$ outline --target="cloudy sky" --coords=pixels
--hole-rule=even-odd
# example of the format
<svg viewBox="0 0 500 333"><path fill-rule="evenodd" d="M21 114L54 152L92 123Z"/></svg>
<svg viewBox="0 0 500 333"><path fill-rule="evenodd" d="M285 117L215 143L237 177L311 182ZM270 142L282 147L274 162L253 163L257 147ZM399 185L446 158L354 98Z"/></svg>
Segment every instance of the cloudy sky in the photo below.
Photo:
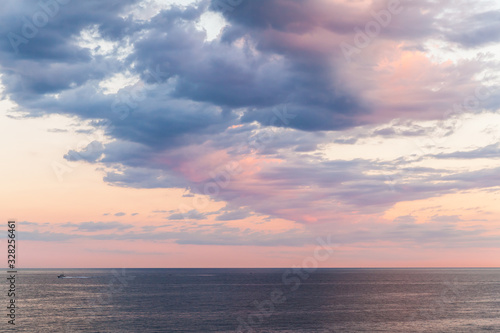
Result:
<svg viewBox="0 0 500 333"><path fill-rule="evenodd" d="M18 221L19 267L296 267L314 254L317 244L327 242L333 248L322 267L499 266L500 249L500 117L499 113L500 5L497 1L405 0L86 0L7 0L0 5L0 139L1 217Z"/></svg>

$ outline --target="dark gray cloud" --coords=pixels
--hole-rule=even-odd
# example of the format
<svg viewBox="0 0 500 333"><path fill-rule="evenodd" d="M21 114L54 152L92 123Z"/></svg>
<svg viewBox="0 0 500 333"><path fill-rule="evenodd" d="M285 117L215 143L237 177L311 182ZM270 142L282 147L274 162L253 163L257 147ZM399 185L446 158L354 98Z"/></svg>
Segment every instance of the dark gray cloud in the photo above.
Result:
<svg viewBox="0 0 500 333"><path fill-rule="evenodd" d="M301 47L296 41L323 28L336 36L353 36L353 29L373 19L369 11L380 11L388 6L385 2L374 2L368 12L361 12L349 4L290 0L245 1L232 11L224 13L229 23L220 40L205 42L205 32L195 29L195 23L207 9L207 0L188 7L174 7L160 12L149 21L138 21L127 15L135 0L102 2L94 0L57 5L57 13L25 44L21 44L17 55L7 37L0 44L0 58L6 94L32 114L49 113L70 113L85 118L97 118L114 121L111 135L125 141L138 142L155 148L183 144L187 140L203 141L202 134L212 134L230 126L237 120L231 109L244 108L242 122L258 121L266 126L273 117L273 108L289 102L296 116L283 126L310 131L337 130L363 124L360 117L373 111L357 91L346 89L339 83L333 59L339 56L338 41L331 47L322 48L319 39ZM431 1L403 3L404 11L392 18L391 24L381 31L381 38L400 40L439 36L436 26L444 9ZM145 92L142 100L116 104L120 94L104 95L97 88L98 82L125 70L140 75L144 81L155 86ZM19 18L45 12L35 0L18 3L8 1L0 32L22 34L23 21ZM105 56L76 43L76 39L84 29L92 29L103 39L123 46L129 42L133 49L126 59L118 59L116 52ZM494 22L497 12L471 15L470 22ZM128 115L120 120L117 108Z"/></svg>
<svg viewBox="0 0 500 333"><path fill-rule="evenodd" d="M195 29L195 23L207 9L207 2L200 2L199 6L175 7L160 12L149 21L136 21L125 14L135 0L102 2L92 1L60 5L57 14L26 44L20 45L19 55L14 57L12 47L5 39L0 47L4 69L3 81L11 98L35 114L50 112L75 114L83 118L97 118L111 120L114 124L109 134L122 140L141 143L151 147L173 146L206 140L205 134L213 134L235 123L237 119L230 108L245 108L241 122L257 121L268 126L276 106L288 103L296 116L282 125L307 131L338 130L362 124L359 117L370 112L370 108L356 92L347 90L337 83L336 71L332 64L332 50L319 48L317 44L299 48L293 41L322 28L340 36L352 34L354 27L362 25L372 18L370 13L360 13L348 4L315 4L311 1L246 1L230 12L225 12L229 24L220 40L205 42L205 32ZM415 38L415 31L422 35L435 34L433 16L440 14L440 7L430 2L422 2L418 11L414 3L403 4L409 7L381 32L394 39ZM140 75L147 83L156 85L140 93L146 95L139 101L115 103L122 91L115 96L103 95L96 87L96 83L126 69ZM106 41L124 44L126 38L133 47L132 53L122 62L114 56L95 55L94 50L77 45L74 40L83 30L92 28ZM12 17L27 15L42 10L34 0L21 5L9 2L9 15L0 28L5 33L21 30L23 24ZM385 4L381 2L372 4L372 11L385 9ZM400 22L405 22L404 29L394 29ZM126 116L121 120L116 111L124 112ZM240 37L245 42L241 45L236 45ZM220 114L214 106L224 109ZM61 94L56 100L52 94Z"/></svg>
<svg viewBox="0 0 500 333"><path fill-rule="evenodd" d="M354 115L366 111L351 94L337 87L327 72L328 65L295 57L278 59L272 49L258 54L251 51L251 42L242 48L223 41L205 42L205 33L197 30L194 25L207 8L203 5L181 9L176 7L161 12L148 22L141 22L120 18L134 1L101 3L97 1L90 1L83 4L73 2L60 7L59 12L26 44L20 45L18 55L13 56L12 46L4 40L0 47L4 71L3 81L11 98L33 114L50 113L69 113L85 118L96 118L113 120L113 127L110 134L118 138L155 147L184 144L185 140L205 140L199 134L212 134L231 125L236 121L229 108L248 108L242 120L250 122L255 120L264 123L273 117L272 108L293 98L294 108L303 112L285 126L308 130L339 129L357 124ZM128 68L156 87L142 92L145 96L137 109L116 101L120 97L103 95L96 88L96 83ZM133 52L122 62L112 56L96 55L94 51L76 44L75 39L83 30L92 28L105 40L123 44L126 36L133 44ZM28 14L39 9L34 1L22 6L14 6L11 13ZM0 30L5 33L22 27L22 23L8 18ZM220 114L212 105L228 110ZM156 69L160 70L154 75L147 74ZM52 94L61 94L56 99Z"/></svg>
<svg viewBox="0 0 500 333"><path fill-rule="evenodd" d="M54 1L50 2L31 0L21 2L7 1L2 11L0 29L1 35L8 38L0 38L0 60L2 64L4 77L2 79L7 91L15 100L26 99L36 99L41 95L48 93L58 93L83 84L89 80L102 79L109 74L109 68L119 64L115 61L98 57L93 57L90 49L79 47L76 43L76 39L80 34L82 30L97 26L101 33L109 38L111 34L105 34L107 25L124 21L118 15L136 0L130 0L123 1L113 0L104 2L95 0L82 2L74 1L64 4ZM134 30L133 24L116 26L117 29ZM41 3L52 3L48 7L39 5Z"/></svg>

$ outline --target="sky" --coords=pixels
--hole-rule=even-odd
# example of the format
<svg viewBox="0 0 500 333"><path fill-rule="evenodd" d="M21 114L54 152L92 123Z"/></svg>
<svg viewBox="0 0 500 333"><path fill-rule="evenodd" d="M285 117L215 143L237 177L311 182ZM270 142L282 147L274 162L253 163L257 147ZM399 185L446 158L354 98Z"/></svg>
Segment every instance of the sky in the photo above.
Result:
<svg viewBox="0 0 500 333"><path fill-rule="evenodd" d="M0 137L1 220L18 222L17 267L63 268L80 267L283 267L310 265L324 267L499 267L500 250L500 94L500 5L497 1L405 0L92 0L82 1L60 0L4 1L0 5ZM7 227L1 241L6 245Z"/></svg>

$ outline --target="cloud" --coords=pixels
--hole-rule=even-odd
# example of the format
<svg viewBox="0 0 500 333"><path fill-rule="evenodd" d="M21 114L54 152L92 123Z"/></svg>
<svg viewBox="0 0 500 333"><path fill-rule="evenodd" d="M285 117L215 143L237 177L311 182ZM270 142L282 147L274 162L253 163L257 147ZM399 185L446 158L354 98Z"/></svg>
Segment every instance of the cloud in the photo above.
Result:
<svg viewBox="0 0 500 333"><path fill-rule="evenodd" d="M108 249L96 248L98 249L92 248L88 248L90 249L85 249L86 252L95 253L107 253L125 255L134 255L155 256L163 256L171 254L172 253L160 252L141 252L125 250L112 249Z"/></svg>
<svg viewBox="0 0 500 333"><path fill-rule="evenodd" d="M145 188L183 188L186 186L186 182L180 178L177 177L167 170L150 169L146 167L138 168L128 167L121 172L121 173L113 171L108 172L104 178L104 181L117 185L126 187Z"/></svg>
<svg viewBox="0 0 500 333"><path fill-rule="evenodd" d="M405 215L407 216L400 216L395 219L394 218L394 222L405 224L411 224L415 222L416 221L415 217L410 215Z"/></svg>
<svg viewBox="0 0 500 333"><path fill-rule="evenodd" d="M64 133L69 132L65 129L54 128L52 129L48 129L48 132L55 133Z"/></svg>
<svg viewBox="0 0 500 333"><path fill-rule="evenodd" d="M54 242L54 241L58 242L62 242L74 239L80 237L75 235L65 233L55 232L41 232L36 230L34 231L24 231L20 232L20 236L21 236L23 240L30 241L37 241Z"/></svg>
<svg viewBox="0 0 500 333"><path fill-rule="evenodd" d="M413 216L399 216L393 221L399 223L382 224L378 224L376 228L366 223L350 226L348 231L340 232L335 232L332 237L334 243L341 245L347 245L365 247L369 247L375 244L380 244L381 242L398 246L425 248L485 248L496 247L495 242L499 242L500 236L483 227L478 226L464 227L459 225L459 222L465 222L459 216L436 216L431 217L431 222L437 223L417 223Z"/></svg>
<svg viewBox="0 0 500 333"><path fill-rule="evenodd" d="M436 222L447 222L452 223L459 222L463 221L460 217L459 215L434 215L436 216L432 216L431 221Z"/></svg>
<svg viewBox="0 0 500 333"><path fill-rule="evenodd" d="M228 221L239 220L252 216L251 212L241 209L243 210L228 211L216 217L217 222L218 221Z"/></svg>
<svg viewBox="0 0 500 333"><path fill-rule="evenodd" d="M96 162L102 156L104 148L103 144L97 141L93 141L86 146L86 147L79 151L71 150L63 157L69 161L79 161Z"/></svg>
<svg viewBox="0 0 500 333"><path fill-rule="evenodd" d="M20 225L33 226L43 226L49 224L47 223L41 223L25 221L20 221L22 222L18 222L16 223Z"/></svg>
<svg viewBox="0 0 500 333"><path fill-rule="evenodd" d="M459 151L451 153L445 153L435 154L431 156L438 159L471 159L482 158L495 159L500 157L500 144L496 143L487 146L467 151Z"/></svg>
<svg viewBox="0 0 500 333"><path fill-rule="evenodd" d="M434 126L424 126L417 124L413 121L404 121L397 119L385 125L381 126L367 126L361 127L342 133L340 137L334 139L332 143L341 144L345 144L352 145L360 142L360 140L374 138L378 137L387 139L391 138L434 137L439 137L448 136L452 134L454 130L454 122L450 121L437 121Z"/></svg>
<svg viewBox="0 0 500 333"><path fill-rule="evenodd" d="M469 48L473 48L481 45L499 42L500 40L500 25L499 21L500 17L500 11L496 10L490 10L470 15L464 19L463 17L460 24L453 23L450 28L446 30L446 34L449 39L462 45Z"/></svg>
<svg viewBox="0 0 500 333"><path fill-rule="evenodd" d="M240 122L257 121L266 126L275 118L274 109L286 103L296 116L285 123L287 127L308 131L339 130L366 123L368 115L388 105L379 102L377 106L370 106L374 101L363 98L369 91L356 85L343 85L338 82L353 79L342 75L343 57L339 48L340 42L355 39L355 27L362 27L373 18L371 12L385 9L383 2L375 2L363 9L349 2L267 0L246 2L230 13L224 13L228 23L219 39L206 43L206 33L196 28L197 21L207 10L206 0L191 6L179 7L173 6L158 13L149 20L136 20L130 14L139 1L109 1L105 3L93 0L82 3L72 2L60 7L58 13L27 43L20 46L17 56L6 38L0 45L0 56L4 64L2 79L10 97L32 114L49 113L68 113L91 119L108 119L115 125L109 133L122 140L141 143L151 147L180 144L185 140L203 140L198 134L213 134L238 122L233 109L243 112ZM374 43L401 42L418 38L442 37L436 27L444 23L439 18L444 9L430 2L417 4L405 3L403 12L395 16ZM115 94L103 94L98 84L123 71L129 71L143 79L138 92L141 97L123 99L124 89ZM5 15L0 31L22 33L22 23L15 18L42 10L34 0L23 4L9 3L9 15ZM429 66L429 82L439 75L450 84L446 94L454 89L462 93L466 87L461 87L437 66ZM494 22L496 12L482 13L472 12L469 22ZM76 43L74 36L91 35L96 45ZM467 68L463 67L465 80L482 69L472 64ZM117 57L128 42L133 47L125 57ZM432 95L444 97L445 90L435 93L428 91L429 101L437 101ZM370 118L369 122L379 122L385 117L376 118ZM110 50L104 51L105 42Z"/></svg>
<svg viewBox="0 0 500 333"><path fill-rule="evenodd" d="M358 138L341 138L339 139L335 139L333 142L337 144L356 144L358 142Z"/></svg>
<svg viewBox="0 0 500 333"><path fill-rule="evenodd" d="M79 223L67 223L60 225L63 227L73 228L77 231L88 232L97 232L111 230L115 230L120 231L129 229L133 227L133 225L116 222L81 222Z"/></svg>
<svg viewBox="0 0 500 333"><path fill-rule="evenodd" d="M131 241L136 240L146 240L150 242L161 242L172 241L179 244L232 246L253 246L272 247L287 246L296 247L315 244L318 236L331 235L332 243L342 246L369 247L383 242L387 247L404 245L410 247L417 246L421 248L486 248L495 247L500 240L500 236L493 234L487 229L479 227L462 227L457 224L461 219L452 216L432 217L439 223L416 223L412 216L400 216L394 221L399 223L379 224L374 229L372 224L366 222L355 224L339 229L335 226L323 225L319 228L314 228L308 231L293 229L275 232L263 231L255 231L231 227L224 224L217 224L209 225L205 228L193 227L177 231L163 231L151 226L140 231L136 230L120 229L113 233L77 234L58 232L22 231L22 239L27 240L52 242L57 241L63 242L74 239L111 240Z"/></svg>
<svg viewBox="0 0 500 333"><path fill-rule="evenodd" d="M110 39L110 34L106 36L104 28L109 23L123 21L119 16L122 11L135 1L119 1L113 0L105 3L93 0L84 2L73 2L52 8L53 14L42 27L38 28L34 26L32 21L37 13L45 14L43 9L37 1L31 0L22 3L11 1L6 2L2 17L2 35L17 34L18 38L24 38L21 44L13 43L7 38L2 38L0 45L0 56L4 67L9 68L2 79L9 93L13 94L17 97L34 98L40 94L60 92L71 88L76 85L81 85L90 80L105 78L108 69L104 65L108 60L101 61L93 57L90 49L77 46L74 40L83 30L95 25L99 27L100 33ZM31 24L31 31L25 27ZM113 65L114 61L109 61L108 65ZM25 17L29 23L21 19Z"/></svg>
<svg viewBox="0 0 500 333"><path fill-rule="evenodd" d="M489 83L481 80L481 73L498 70L498 64L486 57L471 58L441 62L426 52L425 41L471 47L496 42L497 11L481 12L481 1L470 5L467 13L458 10L464 28L451 24L446 14L462 7L464 3L404 2L404 11L394 17L375 39L347 62L340 48L342 42L354 43L357 27L363 28L388 3L379 1L367 2L312 0L265 0L245 1L231 12L223 12L227 24L216 39L208 41L206 33L196 27L201 17L215 2L201 1L189 6L171 6L143 20L132 14L139 1L106 1L88 0L61 5L57 14L16 52L6 37L0 41L1 80L7 96L31 117L53 114L63 114L90 121L91 127L103 130L109 140L95 141L80 149L71 149L64 157L69 161L82 161L99 164L105 172L104 181L117 186L140 188L177 188L190 189L186 197L204 193L207 184L215 186L213 201L226 201L233 209L216 218L223 221L247 217L239 209L246 207L253 213L308 223L340 221L358 214L380 212L398 202L428 198L462 190L491 188L500 184L494 168L471 172L453 171L420 166L405 158L384 161L365 158L328 160L321 149L330 143L353 144L370 137L389 138L414 137L436 134L435 129L393 119L428 120L445 120L458 102L461 111L470 113L496 109L500 104L495 97L496 83L489 84L489 96L478 98L477 87ZM7 1L0 17L0 34L23 33L22 16L30 17L41 8L35 0L24 2ZM475 151L435 154L434 158L463 158L494 157L499 147L493 145ZM72 225L82 231L119 229L125 226L88 222L92 224ZM120 75L137 80L109 92L106 85ZM192 220L206 219L206 214L193 208L186 216ZM183 220L186 214L175 212L168 216L168 220ZM342 130L369 129L366 133L347 135ZM466 107L467 98L477 98L475 107ZM227 187L219 184L224 175L228 180ZM202 234L208 242L217 236Z"/></svg>
<svg viewBox="0 0 500 333"><path fill-rule="evenodd" d="M352 218L350 211L354 210L365 213L381 212L398 202L425 199L459 191L491 188L500 185L494 176L496 169L487 169L471 173L414 165L434 155L422 155L417 159L410 156L387 161L368 159L340 160L325 160L321 155L302 157L296 153L297 141L292 140L287 144L288 136L286 132L265 144L261 144L255 154L222 154L212 159L205 148L179 155L173 151L165 152L153 158L138 161L134 158L116 156L116 160L131 165L115 173L108 173L105 180L118 185L140 188L173 187L190 188L193 194L207 194L204 189L211 188L216 194L211 197L217 201L225 201L235 208L248 206L252 212L306 223L331 221L333 216L342 216L346 219ZM195 210L192 216L174 213L168 219L199 219L205 216ZM324 137L309 134L297 136L306 142L319 143ZM234 162L237 167L233 173L224 170ZM136 163L142 163L142 168L132 167ZM218 220L232 217L223 215Z"/></svg>
<svg viewBox="0 0 500 333"><path fill-rule="evenodd" d="M185 213L179 213L171 214L168 218L168 220L185 220L183 219L192 220L203 220L207 218L206 215L208 214L204 213L201 213L196 210L191 210Z"/></svg>
<svg viewBox="0 0 500 333"><path fill-rule="evenodd" d="M227 226L223 224L215 224L208 227L210 228L189 228L179 231L159 231L158 227L154 228L150 226L142 231L133 230L135 231L128 230L131 226L122 224L117 222L84 222L80 223L66 223L63 227L74 228L78 231L89 232L97 232L94 234L78 234L48 231L47 232L29 231L22 231L23 240L44 241L50 242L57 241L65 241L75 239L110 240L122 240L126 241L139 240L145 240L149 242L154 242L173 241L178 244L209 245L234 246L263 246L267 247L284 246L301 246L314 243L314 239L311 235L300 230L294 229L281 232L254 231L247 229L241 229ZM100 233L101 231L115 230L117 232L109 233Z"/></svg>
<svg viewBox="0 0 500 333"><path fill-rule="evenodd" d="M306 234L296 230L291 230L275 233L271 233L259 231L254 231L246 230L237 232L237 229L221 226L210 232L205 232L195 231L187 233L178 233L176 242L179 244L206 245L244 246L267 246L271 247L280 246L290 246L295 247L313 243L314 239Z"/></svg>

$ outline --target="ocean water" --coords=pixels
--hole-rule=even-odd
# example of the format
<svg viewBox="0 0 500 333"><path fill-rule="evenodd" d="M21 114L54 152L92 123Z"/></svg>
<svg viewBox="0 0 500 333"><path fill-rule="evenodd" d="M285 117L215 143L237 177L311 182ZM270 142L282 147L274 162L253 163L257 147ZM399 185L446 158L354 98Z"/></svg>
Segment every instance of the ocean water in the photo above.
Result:
<svg viewBox="0 0 500 333"><path fill-rule="evenodd" d="M21 270L16 281L17 295L16 324L16 332L263 332L449 332L500 332L500 269L319 269L311 272L279 269L74 269L63 271L68 278L57 279L60 270ZM8 331L7 310L4 306L0 330ZM8 303L4 282L4 304Z"/></svg>

